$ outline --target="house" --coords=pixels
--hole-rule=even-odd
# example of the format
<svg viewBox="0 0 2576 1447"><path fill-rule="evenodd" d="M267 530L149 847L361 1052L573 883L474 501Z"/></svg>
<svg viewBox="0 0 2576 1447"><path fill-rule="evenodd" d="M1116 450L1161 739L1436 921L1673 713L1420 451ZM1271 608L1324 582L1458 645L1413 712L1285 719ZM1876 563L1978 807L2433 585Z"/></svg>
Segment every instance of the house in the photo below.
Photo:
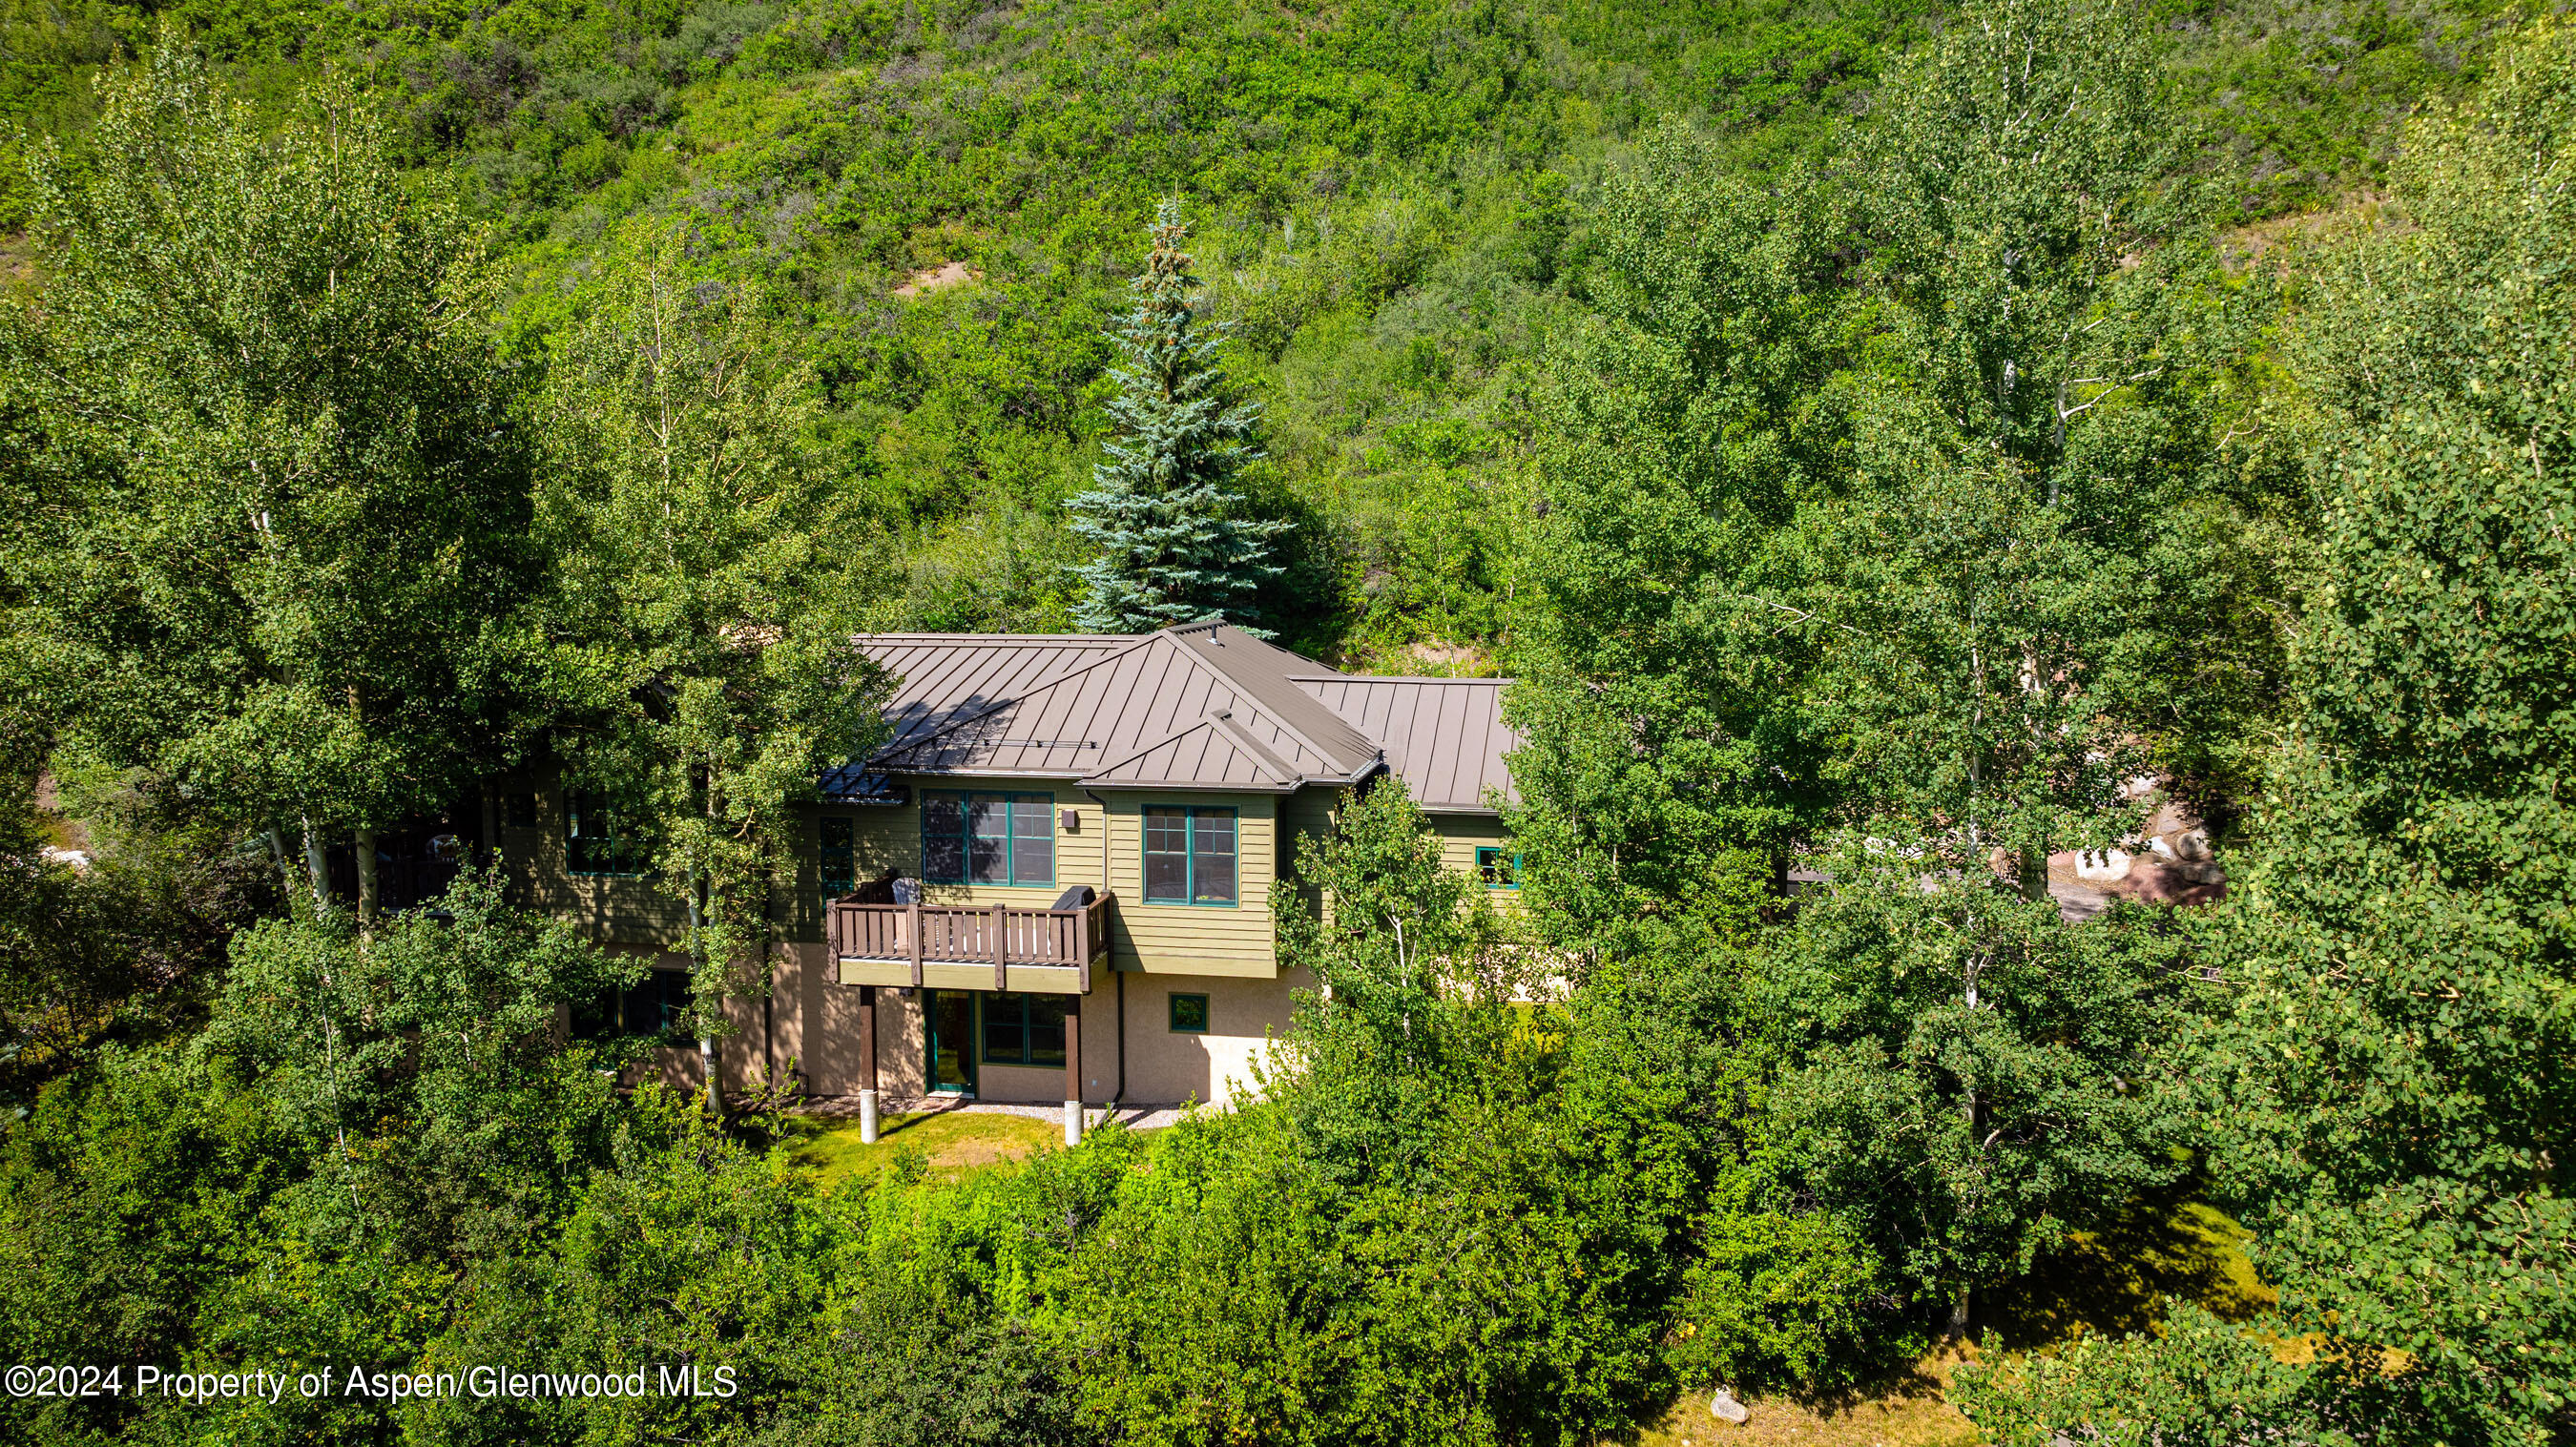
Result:
<svg viewBox="0 0 2576 1447"><path fill-rule="evenodd" d="M829 773L811 815L770 999L734 1002L739 1034L725 1046L727 1087L739 1090L750 1068L795 1066L809 1095L856 1097L872 1123L876 1099L949 1093L1008 1102L1066 1103L1069 1138L1078 1135L1082 1103L1212 1101L1247 1089L1263 1042L1286 1027L1301 974L1278 961L1270 886L1290 866L1297 836L1326 829L1343 792L1386 772L1402 777L1444 838L1446 861L1500 891L1513 888L1510 850L1496 804L1510 794L1500 680L1365 677L1340 674L1216 621L1139 635L876 635L863 646L898 682L889 706L890 739L874 756ZM586 918L601 939L655 954L678 923L667 900L634 875L615 827L581 802L527 790L511 797L494 833L540 905ZM664 954L653 976L621 1004L630 1030L685 1000L686 975ZM665 1066L685 1072L694 1058L673 1051Z"/></svg>

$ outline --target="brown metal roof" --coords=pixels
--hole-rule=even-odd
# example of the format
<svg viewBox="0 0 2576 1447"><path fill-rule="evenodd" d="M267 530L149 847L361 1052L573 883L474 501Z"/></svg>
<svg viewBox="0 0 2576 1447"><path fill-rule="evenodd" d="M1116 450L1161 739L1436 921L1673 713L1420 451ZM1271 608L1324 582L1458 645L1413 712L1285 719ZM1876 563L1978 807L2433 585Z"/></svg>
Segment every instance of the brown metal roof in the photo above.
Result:
<svg viewBox="0 0 2576 1447"><path fill-rule="evenodd" d="M862 650L899 682L886 714L893 728L890 751L1064 672L1138 644L1139 637L1110 635L882 634L861 637Z"/></svg>
<svg viewBox="0 0 2576 1447"><path fill-rule="evenodd" d="M1417 802L1427 811L1491 814L1486 791L1517 800L1505 757L1521 740L1502 720L1501 696L1510 679L1367 677L1323 671L1301 675L1295 681L1357 730L1381 742L1390 768L1405 779Z"/></svg>
<svg viewBox="0 0 2576 1447"><path fill-rule="evenodd" d="M1481 792L1488 783L1509 789L1500 754L1513 740L1499 725L1497 680L1352 679L1222 624L1210 622L1143 635L873 635L859 640L867 653L900 680L889 712L895 736L865 767L874 772L1069 779L1100 788L1190 788L1285 792L1307 785L1347 785L1387 766L1401 772L1426 809L1489 813Z"/></svg>

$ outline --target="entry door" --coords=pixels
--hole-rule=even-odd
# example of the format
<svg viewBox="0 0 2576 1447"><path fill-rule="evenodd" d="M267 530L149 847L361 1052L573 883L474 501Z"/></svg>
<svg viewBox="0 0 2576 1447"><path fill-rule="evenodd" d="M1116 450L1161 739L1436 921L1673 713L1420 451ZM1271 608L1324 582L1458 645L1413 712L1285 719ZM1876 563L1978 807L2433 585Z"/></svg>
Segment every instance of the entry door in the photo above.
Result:
<svg viewBox="0 0 2576 1447"><path fill-rule="evenodd" d="M974 1095L976 1086L974 1055L975 997L972 992L924 990L929 1088L935 1092Z"/></svg>

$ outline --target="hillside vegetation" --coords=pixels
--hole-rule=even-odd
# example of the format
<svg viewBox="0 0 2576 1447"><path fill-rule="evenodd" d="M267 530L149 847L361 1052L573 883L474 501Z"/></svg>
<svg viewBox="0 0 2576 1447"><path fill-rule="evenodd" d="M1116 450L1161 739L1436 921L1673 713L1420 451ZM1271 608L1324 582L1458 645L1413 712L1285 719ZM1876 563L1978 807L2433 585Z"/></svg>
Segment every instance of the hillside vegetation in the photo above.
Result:
<svg viewBox="0 0 2576 1447"><path fill-rule="evenodd" d="M0 329L0 906L0 1362L437 1373L701 1369L732 1396L68 1395L0 1416L0 1441L1582 1445L1635 1439L1692 1394L1917 1403L1927 1356L1983 1346L1939 1388L1990 1443L2561 1447L2576 1434L2576 537L2576 26L2546 9L2192 7L1993 0L1958 8L1060 5L948 12L911 6L57 7L9 0L1 180L16 267ZM964 1172L900 1147L820 1185L839 1148L796 1120L792 1063L728 1100L617 1086L660 1037L567 1035L558 1019L644 970L470 868L432 908L384 908L375 844L527 765L555 769L589 825L566 845L657 892L694 979L679 1025L715 1065L777 956L819 774L877 747L889 683L852 641L866 629L1037 629L1213 609L1354 669L1509 672L1515 911L1456 872L1398 777L1348 797L1273 892L1281 964L1312 978L1250 1104Z"/></svg>
<svg viewBox="0 0 2576 1447"><path fill-rule="evenodd" d="M1259 506L1301 524L1293 563L1266 602L1306 651L1429 671L1490 668L1511 631L1510 604L1536 493L1526 482L1532 369L1551 337L1588 309L1593 202L1629 146L1669 117L1699 128L1747 175L1844 149L1882 68L1947 20L1926 4L1521 7L1508 4L816 4L389 6L328 4L70 5L11 0L0 116L79 146L100 70L141 52L171 23L271 114L326 68L346 71L390 112L405 161L454 173L507 254L517 293L506 324L517 345L540 352L566 320L565 293L619 226L644 215L685 218L693 264L712 276L757 275L826 389L823 444L844 486L888 526L870 616L888 627L991 629L1065 627L1068 568L1081 561L1060 504L1082 485L1103 433L1103 340L1154 197L1185 197L1215 315L1236 328L1238 376L1272 423ZM2475 84L2501 12L2476 0L2429 9L2255 4L2146 8L2185 101L2186 152L2220 176L2240 221L2327 207L2382 184L2407 109ZM0 156L0 226L27 221L22 139ZM965 284L899 295L911 274L952 263Z"/></svg>

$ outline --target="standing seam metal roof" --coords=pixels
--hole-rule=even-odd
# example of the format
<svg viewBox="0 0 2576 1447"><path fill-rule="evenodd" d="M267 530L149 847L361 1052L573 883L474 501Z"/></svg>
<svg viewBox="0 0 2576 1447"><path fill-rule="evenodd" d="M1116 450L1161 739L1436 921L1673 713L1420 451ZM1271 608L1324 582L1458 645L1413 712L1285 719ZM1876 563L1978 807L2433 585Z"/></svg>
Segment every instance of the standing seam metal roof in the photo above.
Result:
<svg viewBox="0 0 2576 1447"><path fill-rule="evenodd" d="M858 640L868 655L900 679L889 711L895 737L864 766L873 771L988 777L1054 777L1103 788L1204 788L1288 792L1305 784L1353 784L1381 767L1395 768L1428 810L1489 813L1484 788L1510 789L1502 755L1516 740L1499 724L1499 680L1371 679L1338 674L1219 622L1210 622L1143 635L872 635Z"/></svg>
<svg viewBox="0 0 2576 1447"><path fill-rule="evenodd" d="M1502 719L1501 700L1507 679L1422 678L1353 676L1325 671L1298 676L1296 682L1353 726L1384 744L1389 767L1405 778L1419 805L1432 812L1492 813L1488 791L1507 800L1517 800L1506 757L1521 739Z"/></svg>

